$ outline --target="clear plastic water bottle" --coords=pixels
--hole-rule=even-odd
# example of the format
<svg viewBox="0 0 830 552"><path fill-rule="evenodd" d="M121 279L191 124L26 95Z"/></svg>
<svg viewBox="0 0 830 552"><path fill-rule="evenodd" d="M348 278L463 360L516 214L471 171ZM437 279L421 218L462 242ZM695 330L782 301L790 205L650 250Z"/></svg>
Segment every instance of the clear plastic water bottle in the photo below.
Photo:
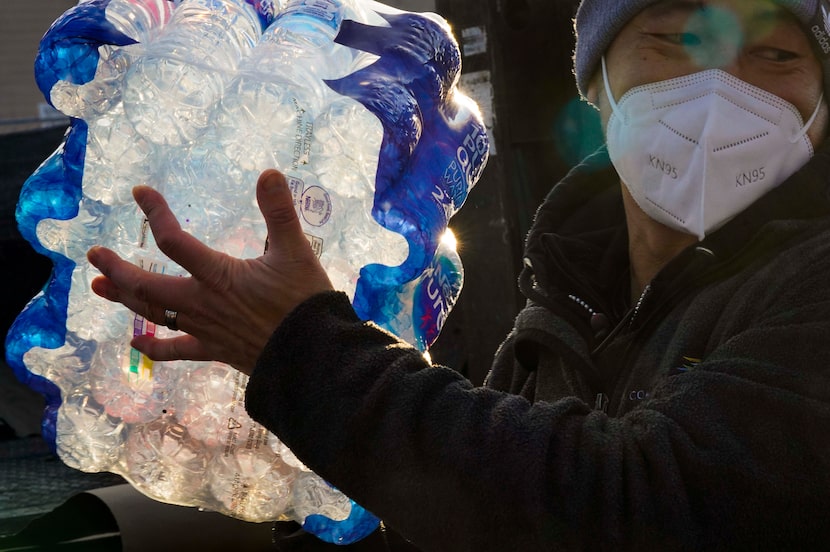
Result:
<svg viewBox="0 0 830 552"><path fill-rule="evenodd" d="M123 104L119 102L101 117L92 118L89 122L87 147L84 162L84 178L90 185L84 187L84 193L87 198L115 208L126 206L134 211L134 201L131 194L131 189L136 183L155 184L164 172L163 156L159 154L158 146L137 132L134 126L126 119ZM122 223L126 220L121 214L116 213L105 222L111 225L113 219ZM137 213L133 213L128 217L132 220L138 219Z"/></svg>
<svg viewBox="0 0 830 552"><path fill-rule="evenodd" d="M223 364L217 363L192 363L192 367L182 363L177 368L179 372L179 382L172 401L174 410L180 422L187 427L192 437L204 443L207 447L219 449L234 449L239 441L245 441L250 433L261 427L250 418L244 407L244 375Z"/></svg>
<svg viewBox="0 0 830 552"><path fill-rule="evenodd" d="M63 461L69 466L89 472L97 472L111 469L121 454L126 432L123 421L108 415L102 405L96 402L82 389L68 394L64 399L63 407L59 411L57 423L58 451Z"/></svg>
<svg viewBox="0 0 830 552"><path fill-rule="evenodd" d="M299 471L312 471L305 466L287 446L274 436L270 436L268 442L273 452L279 456L283 463Z"/></svg>
<svg viewBox="0 0 830 552"><path fill-rule="evenodd" d="M178 145L194 140L205 130L211 113L242 57L246 56L262 35L259 17L253 7L244 0L185 0L175 10L169 23L163 27L157 38L145 46L143 54L132 63L126 75L123 98L126 115L141 135L157 144Z"/></svg>
<svg viewBox="0 0 830 552"><path fill-rule="evenodd" d="M87 83L77 84L66 81L60 81L51 89L50 102L61 112L72 117L88 119L106 114L110 110L121 101L121 82L129 64L127 57L121 51L106 47L102 47L99 53L103 61L98 67L95 79Z"/></svg>
<svg viewBox="0 0 830 552"><path fill-rule="evenodd" d="M242 446L230 454L219 454L211 466L209 487L212 494L225 510L236 517L258 522L267 521L276 519L287 510L291 500L292 484L298 472L285 464L272 452L264 447L258 449Z"/></svg>
<svg viewBox="0 0 830 552"><path fill-rule="evenodd" d="M101 342L90 364L90 390L94 399L105 407L107 414L123 420L127 423L146 423L161 417L171 401L175 378L175 372L164 363L154 363L125 344L124 340Z"/></svg>
<svg viewBox="0 0 830 552"><path fill-rule="evenodd" d="M352 0L291 0L264 33L260 42L239 67L238 75L230 84L217 110L207 142L215 145L213 151L206 150L190 165L202 167L208 180L214 175L238 174L243 182L254 182L263 168L276 167L286 174L293 192L295 205L307 235L336 286L353 296L359 268L368 263L398 264L406 258L407 245L402 237L381 227L371 216L374 177L383 136L380 121L354 100L334 93L323 81L345 75L366 60L366 54L341 45L333 41L344 19L361 17Z"/></svg>
<svg viewBox="0 0 830 552"><path fill-rule="evenodd" d="M105 44L97 50L100 57L95 78L85 83L76 83L66 80L60 80L51 88L50 99L53 105L63 113L75 117L87 119L105 114L121 102L121 82L130 62L129 49L135 47L117 48ZM154 36L170 19L172 12L172 4L167 0L113 0L106 5L105 18L116 30L137 43L144 43L152 40Z"/></svg>
<svg viewBox="0 0 830 552"><path fill-rule="evenodd" d="M105 17L116 29L139 43L144 43L150 41L160 28L169 21L173 12L173 3L168 0L111 0L106 7Z"/></svg>
<svg viewBox="0 0 830 552"><path fill-rule="evenodd" d="M293 488L293 500L292 505L294 512L298 519L305 519L313 515L321 515L331 520L340 521L348 519L352 507L349 499L313 472L303 472L296 478Z"/></svg>
<svg viewBox="0 0 830 552"><path fill-rule="evenodd" d="M227 88L213 124L217 133L206 142L222 144L229 162L254 176L267 167L277 167L285 171L300 170L308 165L315 118L324 104L327 91L321 79L330 76L348 66L352 54L349 49L331 42L351 5L339 0L292 0L265 31L259 43L239 67L238 75Z"/></svg>
<svg viewBox="0 0 830 552"><path fill-rule="evenodd" d="M149 423L132 427L127 439L125 459L126 477L149 494L163 500L175 500L182 496L199 496L205 484L204 474L207 466L208 458L205 450L191 438L186 428L179 424L172 416L157 419Z"/></svg>

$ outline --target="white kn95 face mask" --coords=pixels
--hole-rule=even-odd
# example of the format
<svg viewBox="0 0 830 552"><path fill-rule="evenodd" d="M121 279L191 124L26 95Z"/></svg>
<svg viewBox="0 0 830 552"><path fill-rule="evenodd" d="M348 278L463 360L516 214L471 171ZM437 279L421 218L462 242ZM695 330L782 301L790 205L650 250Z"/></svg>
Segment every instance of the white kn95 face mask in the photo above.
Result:
<svg viewBox="0 0 830 552"><path fill-rule="evenodd" d="M803 166L814 153L806 133L818 114L821 98L806 125L794 106L778 97L718 69L712 69L677 78L632 88L616 103L611 92L604 57L602 71L605 88L612 110L606 133L608 151L613 165L638 206L653 219L675 229L703 238L721 226Z"/></svg>

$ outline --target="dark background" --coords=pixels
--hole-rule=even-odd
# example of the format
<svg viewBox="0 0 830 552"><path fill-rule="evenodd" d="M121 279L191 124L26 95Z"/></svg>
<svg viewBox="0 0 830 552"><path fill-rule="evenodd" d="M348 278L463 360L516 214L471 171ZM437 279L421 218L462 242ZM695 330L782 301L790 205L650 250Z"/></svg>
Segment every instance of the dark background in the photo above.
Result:
<svg viewBox="0 0 830 552"><path fill-rule="evenodd" d="M518 292L516 283L521 262L523 241L537 208L551 187L578 161L597 147L601 139L598 117L592 107L579 100L572 72L573 32L572 21L578 1L572 0L492 0L476 3L465 0L438 0L437 11L449 21L459 41L465 28L483 26L489 39L487 53L463 57L463 72L490 71L495 91L495 129L496 155L491 157L482 177L450 224L459 241L459 251L465 267L465 284L458 302L430 353L434 361L457 369L478 385L483 381L497 347L512 326L513 319L524 302Z"/></svg>

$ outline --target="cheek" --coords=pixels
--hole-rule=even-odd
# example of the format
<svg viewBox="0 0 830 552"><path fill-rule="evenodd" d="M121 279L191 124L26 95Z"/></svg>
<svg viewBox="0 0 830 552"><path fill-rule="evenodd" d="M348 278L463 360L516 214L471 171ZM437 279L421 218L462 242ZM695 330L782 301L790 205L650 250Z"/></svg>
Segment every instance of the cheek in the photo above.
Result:
<svg viewBox="0 0 830 552"><path fill-rule="evenodd" d="M816 118L808 130L807 135L815 150L825 140L830 129L830 108L828 108L827 98L822 100L822 105L820 108Z"/></svg>

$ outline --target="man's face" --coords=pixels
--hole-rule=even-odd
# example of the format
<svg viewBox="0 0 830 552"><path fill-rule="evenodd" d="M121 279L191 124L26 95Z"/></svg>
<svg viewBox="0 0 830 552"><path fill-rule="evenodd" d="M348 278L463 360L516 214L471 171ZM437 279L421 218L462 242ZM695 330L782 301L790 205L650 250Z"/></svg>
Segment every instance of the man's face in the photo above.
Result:
<svg viewBox="0 0 830 552"><path fill-rule="evenodd" d="M606 53L606 59L611 90L616 100L633 87L678 77L708 69L719 68L794 105L805 122L812 114L822 93L822 69L800 25L791 13L770 0L664 0L647 8L629 22L616 37ZM589 95L597 100L605 128L611 113L600 75L594 78ZM828 123L827 102L823 101L819 115L807 133L815 147L826 134Z"/></svg>

